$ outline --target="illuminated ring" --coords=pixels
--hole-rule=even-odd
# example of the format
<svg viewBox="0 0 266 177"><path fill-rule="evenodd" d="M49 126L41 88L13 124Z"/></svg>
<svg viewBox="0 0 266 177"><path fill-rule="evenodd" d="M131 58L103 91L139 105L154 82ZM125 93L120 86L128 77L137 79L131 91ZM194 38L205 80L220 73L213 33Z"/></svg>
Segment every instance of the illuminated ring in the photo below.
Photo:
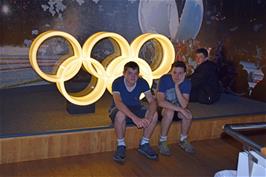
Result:
<svg viewBox="0 0 266 177"><path fill-rule="evenodd" d="M128 61L134 61L139 64L140 74L148 83L151 88L153 79L156 79L169 71L174 60L174 49L170 41L164 36L157 34L144 34L138 37L129 45L127 41L121 36L115 33L105 32L100 32L93 35L87 39L82 48L80 46L78 42L74 37L67 33L58 31L49 31L39 35L33 42L31 46L29 55L30 57L30 63L37 73L45 80L56 83L58 89L67 100L78 105L87 105L96 102L103 94L107 88L110 93L112 93L111 87L114 80L118 77L122 75L124 66ZM41 44L47 39L55 36L59 36L65 38L69 42L73 49L74 55L66 59L59 67L55 75L47 74L41 71L37 62L37 52ZM92 75L98 79L94 89L88 94L80 95L88 90L92 89L88 87L82 91L74 94L76 96L68 94L65 88L64 82L74 77L78 72L82 66ZM116 48L120 48L120 56L116 57L112 60L108 59L105 63L106 70L101 63L91 57L91 52L96 43L105 38L109 38L113 40L117 43ZM139 51L146 41L156 38L163 50L163 57L161 65L153 71L151 69L146 61L138 57ZM140 98L144 97L143 93Z"/></svg>
<svg viewBox="0 0 266 177"><path fill-rule="evenodd" d="M119 46L121 51L121 55L120 57L128 58L129 54L129 50L130 48L128 42L121 36L115 33L101 32L100 32L93 35L85 41L85 42L82 48L82 63L84 67L91 75L95 76L98 80L94 88L89 94L82 96L72 96L68 94L65 88L64 83L65 82L61 82L57 83L57 86L62 94L71 102L77 104L87 105L96 102L105 92L107 85L105 84L110 83L110 80L114 80L116 78L111 78L111 74L105 71L104 67L102 66L100 62L99 62L93 58L91 58L91 53L93 48L96 44L96 43L105 38L110 38L114 40L118 43Z"/></svg>
<svg viewBox="0 0 266 177"><path fill-rule="evenodd" d="M87 60L95 60L95 62L99 62L98 61L90 57L93 47L101 40L107 38L113 39L117 43L119 47L121 52L120 56L116 57L115 59L119 58L121 57L126 59L127 58L130 56L130 47L128 43L122 36L115 33L107 32L99 32L97 33L96 33L87 39L84 44L82 50L84 58L85 57L83 61L85 69L89 72L93 73L91 74L99 78L103 77L106 81L110 79L111 73L107 72L106 75L101 75L101 77L93 68L90 64L91 63L86 63Z"/></svg>
<svg viewBox="0 0 266 177"><path fill-rule="evenodd" d="M142 46L148 41L152 39L156 39L159 43L161 46L163 50L163 53L161 62L160 66L153 71L152 72L153 79L158 79L164 74L170 71L171 67L171 64L174 62L175 56L174 48L170 40L164 36L159 34L157 34L145 33L136 38L131 44L132 54L136 56L134 57L138 57L139 52Z"/></svg>
<svg viewBox="0 0 266 177"><path fill-rule="evenodd" d="M65 81L70 79L76 75L82 65L81 54L82 56L81 50L82 52L81 47L79 43L74 37L67 33L59 31L47 31L38 36L33 42L30 48L29 52L29 56L30 62L35 71L44 79L51 82L57 82L60 80L64 80ZM55 75L49 74L44 73L40 68L37 61L37 52L40 46L43 42L49 38L53 37L57 37L56 36L64 38L68 41L73 49L74 54L62 63L59 67ZM62 72L69 63L76 67L68 68L71 69L68 73L64 73L67 75L61 75Z"/></svg>

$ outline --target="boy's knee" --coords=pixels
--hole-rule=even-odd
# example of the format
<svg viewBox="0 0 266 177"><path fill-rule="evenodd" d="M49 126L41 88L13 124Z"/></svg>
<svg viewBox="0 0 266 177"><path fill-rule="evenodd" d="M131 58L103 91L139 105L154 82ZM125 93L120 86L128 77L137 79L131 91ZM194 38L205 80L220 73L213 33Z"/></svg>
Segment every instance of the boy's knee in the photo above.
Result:
<svg viewBox="0 0 266 177"><path fill-rule="evenodd" d="M174 115L174 111L169 109L164 109L163 112L163 118L170 119L172 119Z"/></svg>
<svg viewBox="0 0 266 177"><path fill-rule="evenodd" d="M115 117L115 122L119 123L123 123L126 119L126 115L120 111L118 111Z"/></svg>
<svg viewBox="0 0 266 177"><path fill-rule="evenodd" d="M189 114L187 118L190 120L192 120L192 116L193 118L192 114Z"/></svg>
<svg viewBox="0 0 266 177"><path fill-rule="evenodd" d="M178 112L178 117L182 119L188 120L192 120L192 116L191 112L187 112L187 114L183 115L185 114L179 113Z"/></svg>
<svg viewBox="0 0 266 177"><path fill-rule="evenodd" d="M192 118L193 117L191 112L189 111L187 115L186 116L187 119L191 120Z"/></svg>

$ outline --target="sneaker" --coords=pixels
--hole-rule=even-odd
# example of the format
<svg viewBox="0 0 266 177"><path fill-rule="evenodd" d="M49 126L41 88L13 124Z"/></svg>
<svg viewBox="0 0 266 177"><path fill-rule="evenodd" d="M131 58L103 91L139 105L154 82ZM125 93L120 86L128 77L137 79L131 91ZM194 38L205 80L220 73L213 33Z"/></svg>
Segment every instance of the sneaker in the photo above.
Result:
<svg viewBox="0 0 266 177"><path fill-rule="evenodd" d="M147 158L152 160L156 160L158 157L155 151L150 147L149 143L146 143L142 145L139 145L138 152L139 152L147 157Z"/></svg>
<svg viewBox="0 0 266 177"><path fill-rule="evenodd" d="M194 154L195 153L195 149L194 148L186 138L185 140L181 141L179 141L179 146L186 152L191 153L189 154Z"/></svg>
<svg viewBox="0 0 266 177"><path fill-rule="evenodd" d="M126 146L120 145L122 146L117 146L117 149L114 155L113 156L113 160L117 162L121 163L125 161L126 153L125 155L126 150Z"/></svg>
<svg viewBox="0 0 266 177"><path fill-rule="evenodd" d="M171 152L166 141L161 141L163 142L159 142L159 149L161 154L163 155L170 156L171 154Z"/></svg>

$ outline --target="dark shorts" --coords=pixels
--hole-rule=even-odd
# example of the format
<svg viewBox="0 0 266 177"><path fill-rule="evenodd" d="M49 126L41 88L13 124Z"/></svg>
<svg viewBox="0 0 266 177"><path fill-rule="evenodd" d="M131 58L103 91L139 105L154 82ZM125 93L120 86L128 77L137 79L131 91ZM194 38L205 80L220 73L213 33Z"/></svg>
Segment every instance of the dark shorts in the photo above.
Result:
<svg viewBox="0 0 266 177"><path fill-rule="evenodd" d="M127 106L129 110L137 116L141 118L144 118L147 110L144 106L133 106L131 107ZM112 122L113 123L114 123L115 117L118 111L119 111L117 107L116 109L115 105L113 108L112 106L109 110L109 117L111 118ZM129 125L135 125L133 121L128 117L126 115L126 124Z"/></svg>
<svg viewBox="0 0 266 177"><path fill-rule="evenodd" d="M181 121L179 120L183 119L178 116L178 112L176 111L174 112L173 121ZM162 110L163 110L160 106L160 109L159 107L157 111L158 113L158 120L161 121L162 119Z"/></svg>

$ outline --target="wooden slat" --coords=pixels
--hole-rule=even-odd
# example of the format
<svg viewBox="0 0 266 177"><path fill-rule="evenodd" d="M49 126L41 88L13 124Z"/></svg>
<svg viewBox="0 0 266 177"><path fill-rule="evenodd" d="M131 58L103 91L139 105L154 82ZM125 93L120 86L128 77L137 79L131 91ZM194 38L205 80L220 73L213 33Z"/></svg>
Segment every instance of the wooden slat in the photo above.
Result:
<svg viewBox="0 0 266 177"><path fill-rule="evenodd" d="M71 133L36 136L9 138L4 138L0 139L0 164L33 160L79 155L99 152L112 151L116 148L116 136L113 127L105 129ZM222 128L224 124L258 122L266 121L266 115L264 115L231 117L221 118L217 118L202 120L195 120L193 122L189 136L192 141L218 138L224 130ZM128 127L126 131L126 136L127 148L129 149L138 147L139 141L142 135L142 130L135 127ZM169 144L176 143L180 133L180 122L174 122L169 131L168 138ZM158 124L154 131L151 141L151 145L157 145L160 132L160 125Z"/></svg>

